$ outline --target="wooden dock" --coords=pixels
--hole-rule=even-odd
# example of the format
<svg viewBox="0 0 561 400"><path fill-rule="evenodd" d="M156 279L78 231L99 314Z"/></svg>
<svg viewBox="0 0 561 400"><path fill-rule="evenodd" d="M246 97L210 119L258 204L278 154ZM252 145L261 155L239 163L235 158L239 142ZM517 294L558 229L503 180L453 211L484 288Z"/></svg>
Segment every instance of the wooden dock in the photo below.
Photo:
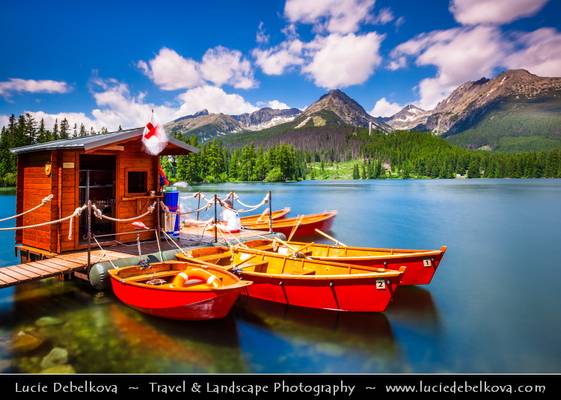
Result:
<svg viewBox="0 0 561 400"><path fill-rule="evenodd" d="M32 281L84 272L88 265L88 250L79 251L61 254L53 257L12 266L0 267L0 289ZM138 256L138 246L134 243L120 244L108 247L103 251L98 248L91 252L91 265L98 262L111 261ZM176 240L180 247L186 249L207 244L211 245L214 241L214 231L203 232L200 228L191 227L182 229L182 239ZM155 254L159 253L156 240L141 242L142 255ZM235 235L241 241L259 238L259 235L267 235L267 232L260 231L245 230ZM174 245L161 238L162 251L177 249ZM223 242L219 235L219 242Z"/></svg>

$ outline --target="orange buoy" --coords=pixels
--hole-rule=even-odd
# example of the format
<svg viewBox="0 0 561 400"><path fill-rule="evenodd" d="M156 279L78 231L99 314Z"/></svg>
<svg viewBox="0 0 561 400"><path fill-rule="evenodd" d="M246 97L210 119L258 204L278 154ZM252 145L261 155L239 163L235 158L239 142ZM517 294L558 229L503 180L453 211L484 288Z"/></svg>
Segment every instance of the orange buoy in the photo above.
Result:
<svg viewBox="0 0 561 400"><path fill-rule="evenodd" d="M200 268L190 268L176 275L171 285L174 287L183 287L190 280L201 280L205 284L214 288L221 286L221 282L219 278L215 275L208 271Z"/></svg>

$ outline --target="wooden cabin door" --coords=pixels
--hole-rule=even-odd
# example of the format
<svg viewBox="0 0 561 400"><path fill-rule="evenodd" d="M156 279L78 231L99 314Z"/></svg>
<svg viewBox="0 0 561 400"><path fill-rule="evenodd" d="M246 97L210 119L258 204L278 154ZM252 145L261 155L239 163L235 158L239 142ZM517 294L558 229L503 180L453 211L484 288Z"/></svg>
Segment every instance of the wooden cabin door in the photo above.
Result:
<svg viewBox="0 0 561 400"><path fill-rule="evenodd" d="M89 199L105 215L115 218L115 182L116 160L115 156L99 155L80 155L80 180L79 184L80 196L80 200L79 204L85 204ZM100 242L114 240L115 226L113 222L96 218L92 216L92 233L97 236ZM87 241L87 218L80 218L80 241L83 242Z"/></svg>

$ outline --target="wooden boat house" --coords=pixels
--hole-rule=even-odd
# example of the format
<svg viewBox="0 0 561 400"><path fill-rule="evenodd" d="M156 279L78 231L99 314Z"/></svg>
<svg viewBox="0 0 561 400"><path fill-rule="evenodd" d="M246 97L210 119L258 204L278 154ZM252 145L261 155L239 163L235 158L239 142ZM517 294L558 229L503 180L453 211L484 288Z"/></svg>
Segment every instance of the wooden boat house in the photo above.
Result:
<svg viewBox="0 0 561 400"><path fill-rule="evenodd" d="M120 219L130 218L145 212L149 206L162 197L159 181L160 156L151 156L143 151L142 139L143 127L106 134L61 140L15 148L11 150L17 157L17 193L16 208L18 214L37 206L46 196L53 195L52 200L39 209L17 218L17 226L27 226L55 220L71 215L75 209L90 201L105 215ZM87 213L85 212L70 225L70 221L16 231L16 248L33 258L37 256L50 256L87 247ZM116 240L123 242L135 240L137 234L114 236L110 235L135 230L129 223L102 220L92 216L92 233L107 241ZM167 146L161 155L186 155L198 150L170 136ZM153 212L141 220L149 227L155 227L157 214ZM141 239L147 240L153 237L154 232L144 232Z"/></svg>

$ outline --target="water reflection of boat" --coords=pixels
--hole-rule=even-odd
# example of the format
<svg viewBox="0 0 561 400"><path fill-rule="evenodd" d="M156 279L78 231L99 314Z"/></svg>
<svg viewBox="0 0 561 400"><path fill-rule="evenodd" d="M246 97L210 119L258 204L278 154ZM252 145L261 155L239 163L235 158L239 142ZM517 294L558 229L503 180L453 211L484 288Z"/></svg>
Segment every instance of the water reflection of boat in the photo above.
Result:
<svg viewBox="0 0 561 400"><path fill-rule="evenodd" d="M239 351L239 338L235 318L229 317L218 320L199 322L195 321L187 324L176 321L166 320L136 313L119 305L114 304L110 306L111 318L121 337L132 347L143 346L146 352L152 355L194 365L197 370L228 371L245 371L244 363Z"/></svg>
<svg viewBox="0 0 561 400"><path fill-rule="evenodd" d="M120 337L124 339L129 345L133 346L146 345L145 350L148 353L154 353L160 356L165 357L184 362L195 363L203 367L207 367L211 361L211 357L200 348L193 346L188 346L176 339L159 331L141 318L135 318L132 313L130 316L126 311L113 303L110 308L111 318L115 326L120 331Z"/></svg>
<svg viewBox="0 0 561 400"><path fill-rule="evenodd" d="M434 302L431 292L421 287L401 287L396 293L392 303L388 309L387 313L391 320L401 324L405 324L414 328L434 334L439 332L441 327L440 324L439 312Z"/></svg>
<svg viewBox="0 0 561 400"><path fill-rule="evenodd" d="M328 346L339 349L344 353L356 351L360 354L369 353L365 358L375 357L386 366L400 361L400 351L388 319L384 314L378 313L361 314L351 313L344 313L295 307L245 297L240 299L239 306L234 311L241 320L268 330L277 335L282 335L292 341L304 342L310 345Z"/></svg>

